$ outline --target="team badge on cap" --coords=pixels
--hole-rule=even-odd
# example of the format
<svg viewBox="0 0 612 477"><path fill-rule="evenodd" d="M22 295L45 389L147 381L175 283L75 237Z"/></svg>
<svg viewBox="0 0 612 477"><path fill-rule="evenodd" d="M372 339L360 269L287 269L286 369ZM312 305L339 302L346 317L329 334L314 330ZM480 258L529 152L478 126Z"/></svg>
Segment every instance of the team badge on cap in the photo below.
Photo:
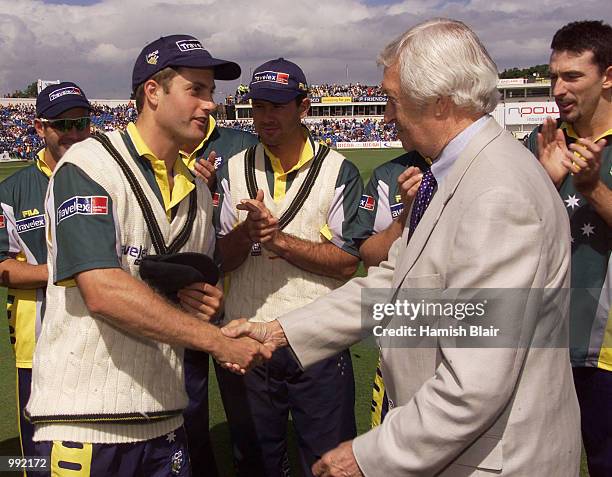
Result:
<svg viewBox="0 0 612 477"><path fill-rule="evenodd" d="M159 57L159 50L154 50L154 51L146 55L146 62L151 65L156 65L158 61Z"/></svg>

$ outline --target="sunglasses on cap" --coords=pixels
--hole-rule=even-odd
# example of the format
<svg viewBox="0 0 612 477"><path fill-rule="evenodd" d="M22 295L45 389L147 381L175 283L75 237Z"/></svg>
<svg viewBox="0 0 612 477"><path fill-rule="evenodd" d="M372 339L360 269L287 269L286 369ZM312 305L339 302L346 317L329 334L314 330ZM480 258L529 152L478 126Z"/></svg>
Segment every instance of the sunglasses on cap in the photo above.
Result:
<svg viewBox="0 0 612 477"><path fill-rule="evenodd" d="M91 122L91 117L79 117L81 118L67 119L50 119L41 118L40 121L47 124L54 129L60 132L68 132L74 128L78 131L82 131L89 127Z"/></svg>

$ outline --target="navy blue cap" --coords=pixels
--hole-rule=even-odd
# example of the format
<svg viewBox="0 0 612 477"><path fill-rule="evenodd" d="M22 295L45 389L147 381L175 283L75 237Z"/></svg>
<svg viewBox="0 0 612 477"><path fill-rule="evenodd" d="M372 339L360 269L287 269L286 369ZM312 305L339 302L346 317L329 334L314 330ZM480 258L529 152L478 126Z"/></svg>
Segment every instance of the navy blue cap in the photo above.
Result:
<svg viewBox="0 0 612 477"><path fill-rule="evenodd" d="M43 89L38 95L36 101L36 117L50 119L56 118L67 110L75 108L84 108L88 110L92 109L91 105L87 99L82 89L72 82L62 82L58 84L52 84Z"/></svg>
<svg viewBox="0 0 612 477"><path fill-rule="evenodd" d="M214 78L221 80L234 80L240 76L241 70L239 64L226 60L213 58L209 52L204 48L199 40L189 35L172 35L170 36L162 37L145 46L137 58L134 66L132 80L132 90L136 91L137 87L157 73L167 67L210 68L214 69Z"/></svg>
<svg viewBox="0 0 612 477"><path fill-rule="evenodd" d="M306 78L301 68L296 64L283 58L279 58L267 62L256 68L249 86L249 92L245 95L244 99L258 99L280 104L284 104L289 102L300 95L307 95L308 89Z"/></svg>

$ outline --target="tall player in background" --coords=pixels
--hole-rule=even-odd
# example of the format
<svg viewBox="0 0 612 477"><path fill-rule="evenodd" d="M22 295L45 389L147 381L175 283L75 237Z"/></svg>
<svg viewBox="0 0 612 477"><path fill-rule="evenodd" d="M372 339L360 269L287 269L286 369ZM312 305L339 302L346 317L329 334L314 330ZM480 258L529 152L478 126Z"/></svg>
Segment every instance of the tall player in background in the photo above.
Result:
<svg viewBox="0 0 612 477"><path fill-rule="evenodd" d="M30 394L32 359L36 338L40 329L44 295L47 282L47 252L45 234L44 200L51 173L66 151L75 143L90 136L90 104L80 87L70 81L48 86L39 93L36 102L36 116L34 126L38 134L45 142L45 148L38 152L33 164L12 175L0 184L1 215L0 220L0 270L1 284L8 287L7 308L11 339L16 356L19 418L18 422L22 453L28 456L34 455L32 439L33 427L24 417L23 412Z"/></svg>

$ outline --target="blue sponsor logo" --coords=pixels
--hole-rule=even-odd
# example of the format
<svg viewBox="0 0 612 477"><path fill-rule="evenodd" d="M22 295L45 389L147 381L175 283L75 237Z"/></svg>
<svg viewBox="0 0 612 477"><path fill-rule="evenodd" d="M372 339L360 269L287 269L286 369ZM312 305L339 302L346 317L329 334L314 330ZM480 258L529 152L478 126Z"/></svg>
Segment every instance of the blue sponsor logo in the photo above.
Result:
<svg viewBox="0 0 612 477"><path fill-rule="evenodd" d="M403 203L400 202L391 206L390 205L391 215L393 219L399 217L403 210Z"/></svg>
<svg viewBox="0 0 612 477"><path fill-rule="evenodd" d="M108 214L108 197L104 196L75 196L63 202L57 210L57 224L68 218L78 214L81 215L104 215Z"/></svg>
<svg viewBox="0 0 612 477"><path fill-rule="evenodd" d="M49 101L53 101L65 95L77 95L82 96L82 93L80 89L76 87L65 87L60 89L59 89L49 94Z"/></svg>
<svg viewBox="0 0 612 477"><path fill-rule="evenodd" d="M216 156L214 162L214 169L216 170L220 168L223 163L224 158L222 157L224 156Z"/></svg>
<svg viewBox="0 0 612 477"><path fill-rule="evenodd" d="M16 221L16 228L18 233L23 233L40 228L44 228L46 223L44 213L36 216L30 217Z"/></svg>
<svg viewBox="0 0 612 477"><path fill-rule="evenodd" d="M286 73L271 71L265 71L259 72L253 75L252 83L267 82L278 83L287 85L290 75Z"/></svg>
<svg viewBox="0 0 612 477"><path fill-rule="evenodd" d="M148 255L148 250L141 246L136 247L131 245L122 245L122 253L124 256L134 258L134 264L139 265L144 257Z"/></svg>
<svg viewBox="0 0 612 477"><path fill-rule="evenodd" d="M181 40L176 42L178 49L183 52L187 52L195 50L205 50L199 40L193 39L187 39L185 40Z"/></svg>

